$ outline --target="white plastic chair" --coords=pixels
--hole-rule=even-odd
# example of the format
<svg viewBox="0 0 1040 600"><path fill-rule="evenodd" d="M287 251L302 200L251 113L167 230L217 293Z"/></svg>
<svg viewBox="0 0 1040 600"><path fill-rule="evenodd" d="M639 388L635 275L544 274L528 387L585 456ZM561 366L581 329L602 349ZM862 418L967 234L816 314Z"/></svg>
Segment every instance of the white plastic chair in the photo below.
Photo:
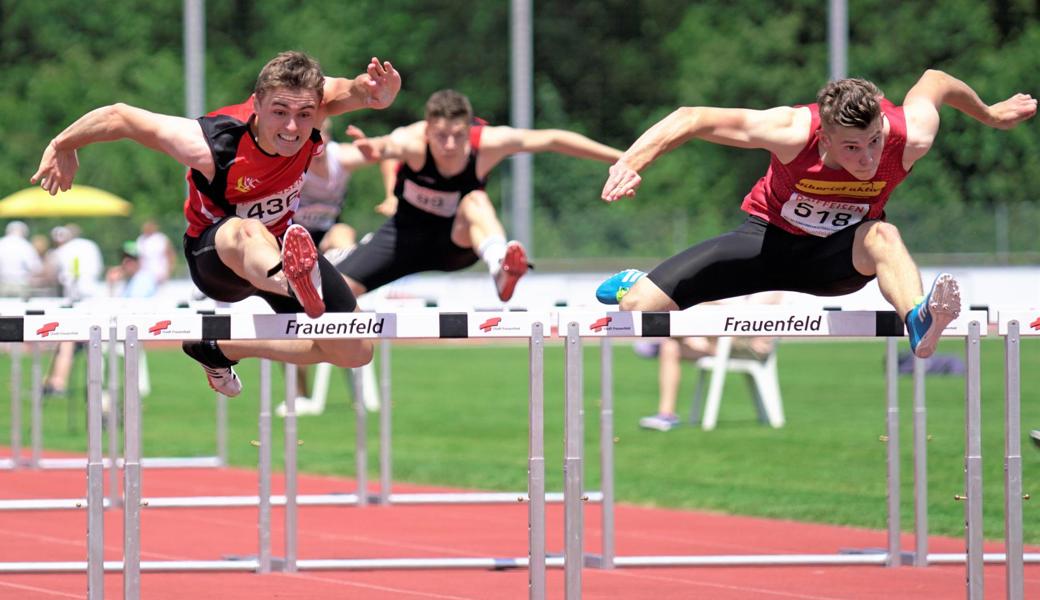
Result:
<svg viewBox="0 0 1040 600"><path fill-rule="evenodd" d="M716 426L727 372L732 372L745 374L756 408L760 422L767 423L775 428L783 427L785 421L777 369L776 344L767 356L760 360L755 358L731 357L733 337L719 337L715 355L700 358L694 363L699 372L690 418L691 423L696 424L700 421L703 430L712 430ZM704 396L705 378L710 373L710 380L702 421L699 414Z"/></svg>

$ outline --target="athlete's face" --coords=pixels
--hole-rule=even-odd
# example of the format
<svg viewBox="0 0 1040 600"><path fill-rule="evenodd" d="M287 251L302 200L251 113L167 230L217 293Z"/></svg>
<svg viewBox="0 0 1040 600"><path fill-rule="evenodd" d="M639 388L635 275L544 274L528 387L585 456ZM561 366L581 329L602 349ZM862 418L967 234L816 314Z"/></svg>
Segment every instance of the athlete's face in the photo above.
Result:
<svg viewBox="0 0 1040 600"><path fill-rule="evenodd" d="M440 162L456 160L460 158L468 157L470 149L469 142L470 123L464 119L447 119L439 117L427 120L426 135L427 142L434 158Z"/></svg>
<svg viewBox="0 0 1040 600"><path fill-rule="evenodd" d="M823 127L821 139L826 154L825 165L832 167L841 167L859 180L869 180L876 174L884 146L883 127L883 119L879 117L871 125L864 129L853 127Z"/></svg>
<svg viewBox="0 0 1040 600"><path fill-rule="evenodd" d="M257 116L254 133L258 143L265 152L282 156L291 156L299 152L317 124L317 116L320 99L314 90L281 88L277 88L267 92L263 98L254 97L254 110Z"/></svg>

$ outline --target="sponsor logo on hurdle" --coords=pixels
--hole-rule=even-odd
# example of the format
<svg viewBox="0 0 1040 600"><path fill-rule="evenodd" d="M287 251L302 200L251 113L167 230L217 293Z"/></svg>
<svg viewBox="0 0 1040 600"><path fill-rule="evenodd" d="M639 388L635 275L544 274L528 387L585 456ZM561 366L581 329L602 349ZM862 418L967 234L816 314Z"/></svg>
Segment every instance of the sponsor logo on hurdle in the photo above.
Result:
<svg viewBox="0 0 1040 600"><path fill-rule="evenodd" d="M160 320L148 328L148 332L155 336L159 335L171 325L171 320Z"/></svg>
<svg viewBox="0 0 1040 600"><path fill-rule="evenodd" d="M521 324L511 324L508 319L503 322L503 317L490 317L478 326L479 331L485 334L499 334L507 332L518 332L522 330Z"/></svg>
<svg viewBox="0 0 1040 600"><path fill-rule="evenodd" d="M1039 316L1038 318L1029 324L1032 329L1040 331L1040 317Z"/></svg>
<svg viewBox="0 0 1040 600"><path fill-rule="evenodd" d="M623 320L619 323L615 323L614 317L605 316L597 319L589 325L589 330L596 333L619 332L624 332L631 333L635 330L631 324Z"/></svg>
<svg viewBox="0 0 1040 600"><path fill-rule="evenodd" d="M349 321L343 322L306 322L302 323L294 319L287 320L284 334L289 335L302 335L306 336L319 335L354 335L381 334L384 327L385 317L377 318L353 318Z"/></svg>
<svg viewBox="0 0 1040 600"><path fill-rule="evenodd" d="M724 332L814 332L821 331L823 316L807 316L800 318L793 315L785 319L739 319L732 316L727 316L724 325Z"/></svg>
<svg viewBox="0 0 1040 600"><path fill-rule="evenodd" d="M47 337L56 330L59 324L58 322L51 322L44 325L40 328L36 330L36 334L43 338Z"/></svg>

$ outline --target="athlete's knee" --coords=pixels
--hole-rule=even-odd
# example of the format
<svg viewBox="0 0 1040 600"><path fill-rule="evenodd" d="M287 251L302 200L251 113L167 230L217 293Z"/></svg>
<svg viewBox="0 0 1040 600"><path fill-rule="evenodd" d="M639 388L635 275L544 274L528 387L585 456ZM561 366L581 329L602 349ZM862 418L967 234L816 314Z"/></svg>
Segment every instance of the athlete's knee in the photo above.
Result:
<svg viewBox="0 0 1040 600"><path fill-rule="evenodd" d="M864 245L872 255L887 254L894 252L905 252L905 246L899 230L896 226L886 222L877 222L873 226L864 239Z"/></svg>
<svg viewBox="0 0 1040 600"><path fill-rule="evenodd" d="M677 304L655 284L645 276L638 281L633 286L621 299L619 303L620 309L624 311L663 311L678 310Z"/></svg>
<svg viewBox="0 0 1040 600"><path fill-rule="evenodd" d="M366 365L372 360L374 352L372 340L339 340L334 343L322 346L326 361L342 368L354 368Z"/></svg>
<svg viewBox="0 0 1040 600"><path fill-rule="evenodd" d="M488 194L482 190L475 190L464 196L459 205L459 212L468 218L474 219L481 218L495 218L495 209Z"/></svg>
<svg viewBox="0 0 1040 600"><path fill-rule="evenodd" d="M348 276L344 275L344 279L354 295L356 299L368 291L366 287L355 280Z"/></svg>

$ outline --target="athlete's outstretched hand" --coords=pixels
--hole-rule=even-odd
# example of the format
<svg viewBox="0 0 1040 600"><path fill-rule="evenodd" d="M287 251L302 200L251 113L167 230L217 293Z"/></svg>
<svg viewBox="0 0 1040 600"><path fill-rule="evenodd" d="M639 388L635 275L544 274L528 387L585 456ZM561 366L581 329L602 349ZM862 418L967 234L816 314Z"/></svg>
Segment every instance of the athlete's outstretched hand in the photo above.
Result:
<svg viewBox="0 0 1040 600"><path fill-rule="evenodd" d="M601 198L608 202L616 201L624 197L634 197L638 188L641 183L641 177L637 172L622 161L620 160L609 168L609 175L601 193Z"/></svg>
<svg viewBox="0 0 1040 600"><path fill-rule="evenodd" d="M30 182L34 184L39 183L41 187L53 196L59 191L66 191L70 189L79 165L76 150L67 150L61 151L56 149L53 143L49 143L44 152L37 172L31 177Z"/></svg>
<svg viewBox="0 0 1040 600"><path fill-rule="evenodd" d="M354 125L349 125L345 131L345 133L351 137L356 141L367 137L365 133L358 127Z"/></svg>
<svg viewBox="0 0 1040 600"><path fill-rule="evenodd" d="M1033 117L1037 111L1037 100L1028 94L1018 93L1008 99L989 106L989 112L991 119L990 126L999 129L1011 129L1019 123Z"/></svg>
<svg viewBox="0 0 1040 600"><path fill-rule="evenodd" d="M401 76L388 60L381 62L374 56L369 63L366 71L370 81L366 82L369 95L367 103L370 107L378 109L386 108L393 102L401 87Z"/></svg>

